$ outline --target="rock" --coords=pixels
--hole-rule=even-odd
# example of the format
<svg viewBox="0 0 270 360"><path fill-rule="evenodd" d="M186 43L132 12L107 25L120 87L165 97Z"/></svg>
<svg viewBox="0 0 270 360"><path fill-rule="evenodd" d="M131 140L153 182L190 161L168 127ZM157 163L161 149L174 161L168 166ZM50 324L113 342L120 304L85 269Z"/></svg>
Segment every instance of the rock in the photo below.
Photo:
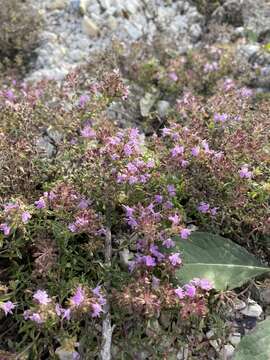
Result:
<svg viewBox="0 0 270 360"><path fill-rule="evenodd" d="M84 51L77 49L73 49L75 50L70 51L69 56L71 60L75 62L79 62L85 59L86 59L86 55Z"/></svg>
<svg viewBox="0 0 270 360"><path fill-rule="evenodd" d="M226 344L222 349L220 354L222 359L225 360L231 360L233 357L235 349L231 344Z"/></svg>
<svg viewBox="0 0 270 360"><path fill-rule="evenodd" d="M223 5L218 7L212 15L212 22L222 23L224 22L230 24L234 26L244 26L244 28L251 33L253 37L261 41L265 39L269 35L270 31L270 23L269 19L270 15L270 3L263 0L259 0L255 1L251 0L228 0L223 3Z"/></svg>
<svg viewBox="0 0 270 360"><path fill-rule="evenodd" d="M156 93L146 93L142 99L140 101L140 108L141 114L143 117L147 117L148 116L158 97Z"/></svg>
<svg viewBox="0 0 270 360"><path fill-rule="evenodd" d="M91 37L97 37L99 33L99 29L95 22L89 18L89 17L85 15L83 18L82 23L82 28L84 32L84 33Z"/></svg>
<svg viewBox="0 0 270 360"><path fill-rule="evenodd" d="M89 0L80 0L79 3L79 9L81 14L84 15L87 13L87 9L89 4Z"/></svg>
<svg viewBox="0 0 270 360"><path fill-rule="evenodd" d="M42 136L37 140L36 145L40 151L44 154L45 157L50 158L54 157L56 154L56 148L53 144L48 136Z"/></svg>
<svg viewBox="0 0 270 360"><path fill-rule="evenodd" d="M177 358L175 359L180 360L188 360L189 354L189 350L188 345L186 346L177 353Z"/></svg>
<svg viewBox="0 0 270 360"><path fill-rule="evenodd" d="M129 267L129 263L132 257L132 256L129 250L127 249L125 249L119 252L120 261L120 264L124 267L122 268L128 269Z"/></svg>
<svg viewBox="0 0 270 360"><path fill-rule="evenodd" d="M234 302L234 303L233 307L235 311L240 311L246 308L246 303L244 301L236 299Z"/></svg>
<svg viewBox="0 0 270 360"><path fill-rule="evenodd" d="M219 352L221 347L220 346L220 345L217 340L210 340L209 342L212 347L217 351L215 352Z"/></svg>
<svg viewBox="0 0 270 360"><path fill-rule="evenodd" d="M240 343L241 339L241 333L237 332L236 332L232 334L231 334L229 338L229 342L234 346L236 346Z"/></svg>
<svg viewBox="0 0 270 360"><path fill-rule="evenodd" d="M242 12L243 22L246 29L254 33L257 37L259 41L264 41L270 33L270 2L263 0L255 0L257 1L249 0L244 0L242 8Z"/></svg>
<svg viewBox="0 0 270 360"><path fill-rule="evenodd" d="M209 330L206 334L207 339L210 339L215 337L215 334L213 330Z"/></svg>
<svg viewBox="0 0 270 360"><path fill-rule="evenodd" d="M110 15L107 20L107 25L110 29L114 31L115 30L117 29L118 23L115 17Z"/></svg>
<svg viewBox="0 0 270 360"><path fill-rule="evenodd" d="M225 22L234 26L242 26L243 24L243 13L242 15L243 0L227 0L223 5L218 7L214 12L212 15L212 21L219 23L221 23Z"/></svg>
<svg viewBox="0 0 270 360"><path fill-rule="evenodd" d="M129 36L134 40L138 40L143 34L141 30L134 24L127 20L126 22L125 29Z"/></svg>
<svg viewBox="0 0 270 360"><path fill-rule="evenodd" d="M270 305L270 288L262 288L264 289L260 289L260 298L264 305Z"/></svg>
<svg viewBox="0 0 270 360"><path fill-rule="evenodd" d="M63 139L63 134L60 132L50 127L46 129L46 135L51 139L53 143L57 144L57 145L61 143Z"/></svg>
<svg viewBox="0 0 270 360"><path fill-rule="evenodd" d="M46 7L47 9L51 11L58 10L64 10L66 8L67 4L67 0L54 0L53 2L49 3Z"/></svg>
<svg viewBox="0 0 270 360"><path fill-rule="evenodd" d="M259 53L261 48L260 47L258 44L248 44L244 45L240 45L236 50L239 55L239 58L245 58L247 62L254 63L256 60L258 52Z"/></svg>
<svg viewBox="0 0 270 360"><path fill-rule="evenodd" d="M240 313L246 316L250 317L259 318L263 311L261 306L254 301L250 299L249 300L247 305L244 309L240 310Z"/></svg>
<svg viewBox="0 0 270 360"><path fill-rule="evenodd" d="M75 351L65 349L61 347L60 347L56 349L55 353L59 358L61 360L70 360L79 359L79 354Z"/></svg>
<svg viewBox="0 0 270 360"><path fill-rule="evenodd" d="M170 104L169 102L164 100L159 100L161 101L158 101L157 105L157 109L158 115L162 118L166 117L168 114L170 108Z"/></svg>

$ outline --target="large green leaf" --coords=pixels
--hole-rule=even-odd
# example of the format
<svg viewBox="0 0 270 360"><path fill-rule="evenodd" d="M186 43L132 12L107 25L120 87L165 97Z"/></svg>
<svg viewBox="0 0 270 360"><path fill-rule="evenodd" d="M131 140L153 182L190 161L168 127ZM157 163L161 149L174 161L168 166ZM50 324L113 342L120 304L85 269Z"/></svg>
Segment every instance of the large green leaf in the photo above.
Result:
<svg viewBox="0 0 270 360"><path fill-rule="evenodd" d="M176 239L176 245L182 254L183 258L184 266L176 272L177 277L181 283L185 283L196 277L199 278L206 278L212 281L215 288L219 290L232 289L241 286L250 279L269 271L270 269L262 265L259 260L242 247L236 244L230 240L217 235L201 232L194 232L188 240Z"/></svg>
<svg viewBox="0 0 270 360"><path fill-rule="evenodd" d="M233 358L235 360L270 360L270 318L258 324L254 332L244 336L237 348L235 354Z"/></svg>

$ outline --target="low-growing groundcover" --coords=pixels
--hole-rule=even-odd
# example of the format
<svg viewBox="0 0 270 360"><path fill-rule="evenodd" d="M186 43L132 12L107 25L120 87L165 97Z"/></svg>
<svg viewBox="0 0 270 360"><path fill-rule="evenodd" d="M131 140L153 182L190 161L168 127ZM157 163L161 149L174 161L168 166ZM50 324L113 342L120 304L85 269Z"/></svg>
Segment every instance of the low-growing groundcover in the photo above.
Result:
<svg viewBox="0 0 270 360"><path fill-rule="evenodd" d="M110 352L115 359L139 359L144 355L151 359L173 359L187 347L190 358L208 359L212 348L204 335L207 330L215 328L226 342L227 330L224 326L227 303L218 291L242 285L251 278L268 271L269 253L264 239L269 235L269 153L269 100L255 98L252 90L229 78L227 72L214 76L220 65L217 61L201 68L205 81L213 81L210 93L204 96L194 82L180 91L181 62L160 73L161 87L168 82L179 91L179 97L162 127L147 137L135 128L121 129L106 117L106 111L113 101L127 101L128 89L117 70L105 73L98 82L87 82L82 93L79 72L72 73L61 86L50 82L42 82L34 86L14 82L1 91L0 165L1 169L0 190L1 205L0 220L0 300L1 314L0 332L2 359L58 359L66 350L72 359L109 359ZM53 149L49 158L40 152L41 132L44 150ZM233 268L239 266L243 272L227 272L229 266ZM205 232L192 233L194 225ZM215 277L209 276L209 265L215 273ZM241 246L226 240L225 236L238 242ZM198 252L203 243L205 254ZM223 252L226 259L221 262Z"/></svg>

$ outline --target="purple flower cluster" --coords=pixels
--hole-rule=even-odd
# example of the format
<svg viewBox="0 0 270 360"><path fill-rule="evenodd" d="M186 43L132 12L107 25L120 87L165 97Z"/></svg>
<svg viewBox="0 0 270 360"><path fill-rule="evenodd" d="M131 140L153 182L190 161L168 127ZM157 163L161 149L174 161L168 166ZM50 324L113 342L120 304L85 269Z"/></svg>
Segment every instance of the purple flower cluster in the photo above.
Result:
<svg viewBox="0 0 270 360"><path fill-rule="evenodd" d="M210 73L218 70L219 68L219 66L217 62L212 62L214 63L206 63L204 66L204 72L206 73Z"/></svg>
<svg viewBox="0 0 270 360"><path fill-rule="evenodd" d="M4 312L6 316L13 313L13 309L16 307L14 303L10 301L7 301L0 304L0 310L1 308Z"/></svg>
<svg viewBox="0 0 270 360"><path fill-rule="evenodd" d="M153 161L150 161L146 162L142 160L138 159L136 159L127 164L124 170L121 171L117 176L117 182L120 183L128 183L131 185L141 183L143 184L147 182L151 178L151 174L149 172L154 166L155 165Z"/></svg>
<svg viewBox="0 0 270 360"><path fill-rule="evenodd" d="M174 290L176 296L181 300L185 298L194 298L196 295L198 290L200 289L204 291L210 291L213 287L212 283L208 280L207 279L203 279L195 278L187 284L182 287L178 287L178 288Z"/></svg>
<svg viewBox="0 0 270 360"><path fill-rule="evenodd" d="M219 123L224 123L228 121L230 117L229 116L227 113L221 113L223 114L217 113L215 113L214 116L214 122Z"/></svg>
<svg viewBox="0 0 270 360"><path fill-rule="evenodd" d="M48 316L56 316L64 320L70 320L73 312L76 311L88 311L93 318L99 317L103 311L103 307L106 303L105 299L101 292L101 288L97 287L92 290L90 296L90 293L80 286L78 286L73 296L69 300L70 307L64 308L58 303L55 303L53 299L49 297L46 291L42 290L38 290L34 293L33 298L36 303L36 307L32 309L25 310L23 315L25 320L30 320L38 324L42 324L47 320ZM0 308L4 311L6 315L13 312L11 311L16 307L12 302L8 301L0 305Z"/></svg>
<svg viewBox="0 0 270 360"><path fill-rule="evenodd" d="M217 214L218 208L216 207L211 208L209 204L205 202L201 202L197 207L197 210L202 213L205 214L212 214L210 215L215 216Z"/></svg>
<svg viewBox="0 0 270 360"><path fill-rule="evenodd" d="M248 165L243 165L239 171L239 174L241 178L246 179L251 179L253 175L251 171L249 169Z"/></svg>

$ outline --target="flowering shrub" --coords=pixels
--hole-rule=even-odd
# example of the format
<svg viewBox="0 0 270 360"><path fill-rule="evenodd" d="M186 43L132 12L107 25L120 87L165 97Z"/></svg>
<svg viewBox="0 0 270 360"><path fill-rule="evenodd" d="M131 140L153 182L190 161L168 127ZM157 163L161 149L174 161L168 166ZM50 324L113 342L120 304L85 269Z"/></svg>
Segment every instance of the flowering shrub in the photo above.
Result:
<svg viewBox="0 0 270 360"><path fill-rule="evenodd" d="M2 119L0 140L1 162L0 196L2 201L0 216L1 271L0 296L1 319L0 332L4 333L3 350L14 350L21 356L26 354L31 358L54 358L61 348L70 348L74 358L96 358L102 346L102 321L110 319L115 326L114 349L132 358L145 347L159 359L181 348L186 342L195 353L201 333L218 317L218 297L207 279L196 278L185 284L178 284L175 274L185 263L184 255L175 250L177 242L188 241L194 225L242 240L269 233L269 146L267 135L269 106L267 102L254 103L253 91L226 77L229 72L224 70L215 79L212 91L205 96L182 89L168 119L162 129L147 137L135 128L121 129L107 119L106 110L113 101L126 101L129 92L118 71L107 72L99 82L81 85L80 74L74 71L58 89L53 83L42 82L35 87L17 83L1 91L0 106ZM183 76L182 59L173 63L161 77L161 86L166 87L164 80L176 83ZM201 72L207 81L222 66L219 59L215 62L198 64L199 70L193 69L196 77ZM54 142L55 151L51 158L45 157L37 145L42 133ZM170 339L161 347L160 340L165 333ZM61 132L61 138L52 135ZM43 130L49 122L51 128Z"/></svg>

